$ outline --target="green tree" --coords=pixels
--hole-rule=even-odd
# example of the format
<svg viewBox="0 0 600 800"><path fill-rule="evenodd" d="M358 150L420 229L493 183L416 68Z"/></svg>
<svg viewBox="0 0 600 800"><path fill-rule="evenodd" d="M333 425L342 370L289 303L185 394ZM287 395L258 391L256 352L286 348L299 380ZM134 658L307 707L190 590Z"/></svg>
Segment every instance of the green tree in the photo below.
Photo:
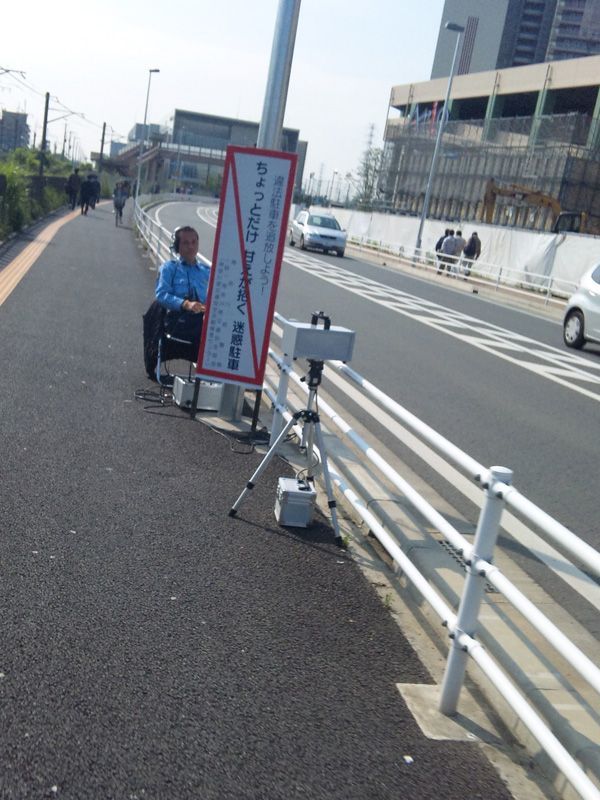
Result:
<svg viewBox="0 0 600 800"><path fill-rule="evenodd" d="M18 148L0 156L0 174L5 175L6 183L4 193L0 195L0 240L4 239L10 232L20 230L34 220L63 205L66 201L63 185L72 168L71 162L61 156L45 153L45 170L46 178L42 186L39 181L39 152L26 148Z"/></svg>

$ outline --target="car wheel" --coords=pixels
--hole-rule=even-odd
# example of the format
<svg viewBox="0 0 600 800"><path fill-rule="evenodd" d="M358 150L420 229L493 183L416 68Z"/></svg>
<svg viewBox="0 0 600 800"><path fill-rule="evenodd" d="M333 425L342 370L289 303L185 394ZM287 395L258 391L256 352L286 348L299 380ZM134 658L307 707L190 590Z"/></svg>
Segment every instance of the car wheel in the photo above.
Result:
<svg viewBox="0 0 600 800"><path fill-rule="evenodd" d="M336 252L339 257L343 257L345 252L345 250L343 249L338 249Z"/></svg>
<svg viewBox="0 0 600 800"><path fill-rule="evenodd" d="M564 343L569 347L579 349L582 347L585 341L584 334L584 317L580 311L574 310L568 314L564 322L563 329L563 335Z"/></svg>
<svg viewBox="0 0 600 800"><path fill-rule="evenodd" d="M302 250L306 250L306 248L303 235L301 235L300 240L300 247Z"/></svg>
<svg viewBox="0 0 600 800"><path fill-rule="evenodd" d="M294 242L292 231L290 231L289 238L289 245L292 247L296 246L295 245L295 240Z"/></svg>

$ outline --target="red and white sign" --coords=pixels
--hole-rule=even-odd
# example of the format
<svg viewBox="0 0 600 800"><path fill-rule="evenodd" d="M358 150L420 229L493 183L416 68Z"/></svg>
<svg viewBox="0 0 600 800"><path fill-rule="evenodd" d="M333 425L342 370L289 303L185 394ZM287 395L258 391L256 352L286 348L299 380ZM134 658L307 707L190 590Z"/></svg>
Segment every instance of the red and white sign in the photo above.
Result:
<svg viewBox="0 0 600 800"><path fill-rule="evenodd" d="M262 387L293 188L297 155L282 152L230 146L227 150L219 213L201 342L196 372L198 376L227 383L235 383L257 389Z"/></svg>

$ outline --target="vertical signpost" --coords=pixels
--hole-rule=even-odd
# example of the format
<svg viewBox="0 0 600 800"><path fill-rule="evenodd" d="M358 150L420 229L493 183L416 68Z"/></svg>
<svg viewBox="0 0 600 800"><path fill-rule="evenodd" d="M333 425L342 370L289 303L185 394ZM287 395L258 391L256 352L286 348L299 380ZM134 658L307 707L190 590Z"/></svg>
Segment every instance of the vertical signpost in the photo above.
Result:
<svg viewBox="0 0 600 800"><path fill-rule="evenodd" d="M198 377L254 389L262 387L292 194L297 155L278 151L230 146L227 151L219 214L201 343L196 372Z"/></svg>
<svg viewBox="0 0 600 800"><path fill-rule="evenodd" d="M279 0L279 5L272 47L269 71L257 144L258 149L278 150L281 145L281 136L295 40L300 8L301 0ZM242 387L233 383L225 383L219 414L225 419L240 420L243 391ZM258 405L255 404L255 420ZM261 394L257 393L257 403Z"/></svg>

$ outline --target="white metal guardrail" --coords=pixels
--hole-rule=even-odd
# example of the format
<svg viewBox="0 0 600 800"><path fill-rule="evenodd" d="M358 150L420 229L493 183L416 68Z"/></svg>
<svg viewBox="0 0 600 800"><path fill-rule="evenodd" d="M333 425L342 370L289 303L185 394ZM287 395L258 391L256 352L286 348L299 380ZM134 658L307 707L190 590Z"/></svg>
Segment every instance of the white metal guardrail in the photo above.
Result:
<svg viewBox="0 0 600 800"><path fill-rule="evenodd" d="M134 205L134 221L140 236L159 262L164 261L172 257L171 245L172 233L153 218L145 209L154 205L172 200L178 202L186 202L195 201L199 199L193 195L165 194L161 195L140 195L139 200L139 205ZM197 256L206 264L211 263L201 255Z"/></svg>
<svg viewBox="0 0 600 800"><path fill-rule="evenodd" d="M596 576L600 576L600 554L526 498L512 486L510 470L493 467L488 469L432 429L341 361L327 364L352 382L420 439L458 468L465 475L483 488L483 499L475 540L472 544L378 454L323 398L319 398L319 411L327 416L343 437L369 461L400 491L405 498L463 557L467 566L465 586L459 607L455 612L405 553L369 507L343 477L333 456L329 456L331 477L339 490L447 628L452 641L441 694L440 709L447 714L455 712L464 676L467 657L471 657L582 800L600 800L600 791L572 755L492 657L475 637L480 623L478 615L486 580L494 587L573 668L590 688L600 695L600 669L491 562L503 507L509 507L546 534L558 547ZM278 420L290 420L292 415L287 406L287 389L290 378L307 395L308 390L301 377L294 372L289 361L283 359L271 348L268 355L282 373L278 392L267 382L263 390L275 407L274 430ZM170 256L171 234L140 207L134 211L137 228L147 246L160 261ZM154 202L165 198L150 197L145 200Z"/></svg>
<svg viewBox="0 0 600 800"><path fill-rule="evenodd" d="M536 527L591 573L600 576L600 554L526 498L512 486L510 470L498 467L486 468L432 429L340 361L326 363L351 380L418 437L483 488L483 501L473 545L369 445L323 398L319 398L319 412L327 417L343 437L403 494L405 498L464 558L467 568L463 594L457 611L453 610L414 565L356 491L348 485L338 470L335 455L329 455L331 477L338 488L415 587L432 607L449 631L452 642L440 697L440 710L447 714L455 713L469 655L475 662L579 795L586 800L599 800L600 791L519 689L475 638L479 626L478 615L486 581L492 585L578 674L588 686L600 695L600 669L492 563L502 509L506 506L518 511L522 518ZM269 356L287 378L279 383L280 390L276 392L273 385L265 387L266 394L272 401L277 415L287 420L292 417L286 401L288 379L292 380L302 393L309 393L305 383L293 370L289 360L279 357L272 348Z"/></svg>

